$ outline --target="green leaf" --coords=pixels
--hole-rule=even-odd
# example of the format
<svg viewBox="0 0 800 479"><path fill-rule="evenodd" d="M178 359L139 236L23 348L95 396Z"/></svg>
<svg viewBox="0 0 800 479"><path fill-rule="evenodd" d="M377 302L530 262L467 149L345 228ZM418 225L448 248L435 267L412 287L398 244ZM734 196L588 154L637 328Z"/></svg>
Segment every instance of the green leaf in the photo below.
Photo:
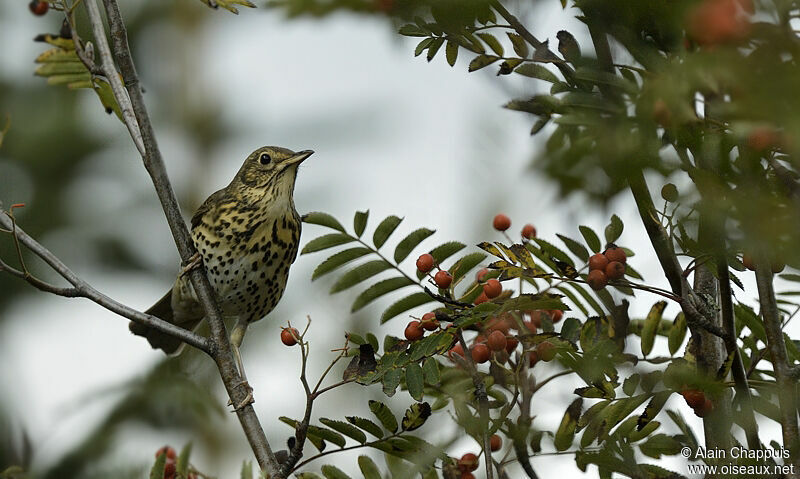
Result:
<svg viewBox="0 0 800 479"><path fill-rule="evenodd" d="M403 219L393 215L391 215L382 220L373 234L373 242L376 248L382 247L390 236L401 222Z"/></svg>
<svg viewBox="0 0 800 479"><path fill-rule="evenodd" d="M166 454L167 453L163 452L158 455L152 467L149 475L150 479L162 479L164 475L164 471L166 462Z"/></svg>
<svg viewBox="0 0 800 479"><path fill-rule="evenodd" d="M382 389L385 394L390 397L395 394L396 390L399 385L402 378L402 369L390 369L383 375L382 380Z"/></svg>
<svg viewBox="0 0 800 479"><path fill-rule="evenodd" d="M372 459L365 455L360 455L358 458L358 463L360 470L364 477L364 479L382 479L380 471L375 463Z"/></svg>
<svg viewBox="0 0 800 479"><path fill-rule="evenodd" d="M453 283L457 283L463 276L482 262L487 256L486 254L478 252L471 253L464 256L455 262L448 271L453 276Z"/></svg>
<svg viewBox="0 0 800 479"><path fill-rule="evenodd" d="M596 233L592 229L587 226L580 225L579 229L584 239L591 250L595 253L600 252L601 248L601 244L599 239Z"/></svg>
<svg viewBox="0 0 800 479"><path fill-rule="evenodd" d="M610 223L605 229L605 238L607 243L614 243L621 235L623 231L624 226L621 220L618 216L614 214L611 218Z"/></svg>
<svg viewBox="0 0 800 479"><path fill-rule="evenodd" d="M469 72L473 72L481 69L501 59L497 56L489 55L482 54L475 57L470 63L468 69Z"/></svg>
<svg viewBox="0 0 800 479"><path fill-rule="evenodd" d="M482 39L491 49L495 53L500 57L504 57L504 50L500 42L492 35L488 33L477 33L476 35Z"/></svg>
<svg viewBox="0 0 800 479"><path fill-rule="evenodd" d="M450 66L454 66L456 62L458 54L459 49L457 43L448 40L446 46L446 60Z"/></svg>
<svg viewBox="0 0 800 479"><path fill-rule="evenodd" d="M320 418L320 422L326 426L362 444L366 442L366 435L358 428L346 422L342 421L325 418Z"/></svg>
<svg viewBox="0 0 800 479"><path fill-rule="evenodd" d="M308 437L314 436L322 439L322 440L330 442L340 447L344 447L346 443L346 439L340 434L331 430L313 425L308 425Z"/></svg>
<svg viewBox="0 0 800 479"><path fill-rule="evenodd" d="M674 355L678 350L685 338L687 331L687 323L683 312L679 312L674 320L668 336L668 344L670 355Z"/></svg>
<svg viewBox="0 0 800 479"><path fill-rule="evenodd" d="M428 62L432 61L435 56L445 41L445 37L438 37L433 40L428 48L427 60Z"/></svg>
<svg viewBox="0 0 800 479"><path fill-rule="evenodd" d="M572 445L578 420L580 416L582 407L582 398L576 398L569 406L565 412L561 422L556 432L554 439L554 445L557 451L563 451L567 449Z"/></svg>
<svg viewBox="0 0 800 479"><path fill-rule="evenodd" d="M406 311L413 308L434 301L428 294L421 292L417 293L414 293L399 300L388 307L383 313L380 320L381 324Z"/></svg>
<svg viewBox="0 0 800 479"><path fill-rule="evenodd" d="M407 24L399 27L398 33L404 36L419 37L424 37L428 36L428 32L422 29L418 26L414 24Z"/></svg>
<svg viewBox="0 0 800 479"><path fill-rule="evenodd" d="M351 308L351 312L355 312L361 309L368 304L381 296L406 286L416 284L406 277L395 277L386 279L374 284L362 292L355 300Z"/></svg>
<svg viewBox="0 0 800 479"><path fill-rule="evenodd" d="M424 380L422 367L418 363L414 362L409 364L406 368L406 386L411 397L417 401L421 401L423 397Z"/></svg>
<svg viewBox="0 0 800 479"><path fill-rule="evenodd" d="M369 400L369 407L371 411L379 420L385 429L393 433L398 429L398 424L395 417L387 405L379 401L373 400Z"/></svg>
<svg viewBox="0 0 800 479"><path fill-rule="evenodd" d="M355 247L341 251L331 256L318 265L312 274L312 281L338 268L351 261L366 255L372 252L369 248L363 247Z"/></svg>
<svg viewBox="0 0 800 479"><path fill-rule="evenodd" d="M425 382L431 385L437 385L440 381L439 364L437 360L432 357L428 357L424 362L422 367L424 376Z"/></svg>
<svg viewBox="0 0 800 479"><path fill-rule="evenodd" d="M348 271L339 278L330 290L330 294L333 294L345 290L375 275L388 269L393 268L391 264L382 259L366 262Z"/></svg>
<svg viewBox="0 0 800 479"><path fill-rule="evenodd" d="M356 236L360 238L363 233L367 223L369 214L369 210L361 212L356 212L354 216L354 229Z"/></svg>
<svg viewBox="0 0 800 479"><path fill-rule="evenodd" d="M426 228L419 228L408 235L399 242L394 253L394 260L398 264L404 260L420 242L432 235L436 231Z"/></svg>
<svg viewBox="0 0 800 479"><path fill-rule="evenodd" d="M647 356L652 350L664 310L667 304L666 301L659 301L652 306L651 309L646 317L641 334L641 349L643 356Z"/></svg>
<svg viewBox="0 0 800 479"><path fill-rule="evenodd" d="M357 427L369 433L373 436L379 439L383 438L384 434L383 431L379 425L368 419L355 416L347 416L346 420Z"/></svg>
<svg viewBox="0 0 800 479"><path fill-rule="evenodd" d="M524 58L528 57L529 50L527 42L523 38L523 37L515 33L507 32L507 35L513 46L514 51L519 57Z"/></svg>
<svg viewBox="0 0 800 479"><path fill-rule="evenodd" d="M651 422L661 410L672 393L671 391L662 391L655 394L645 408L645 409L637 421L637 430L641 430Z"/></svg>
<svg viewBox="0 0 800 479"><path fill-rule="evenodd" d="M431 43L434 39L433 37L429 37L421 40L417 45L414 52L414 56L416 57L420 55L426 48L428 48Z"/></svg>
<svg viewBox="0 0 800 479"><path fill-rule="evenodd" d="M312 472L301 472L303 473L296 474L296 479L323 479L318 475Z"/></svg>
<svg viewBox="0 0 800 479"><path fill-rule="evenodd" d="M323 465L321 468L321 472L326 479L351 479L349 476L339 469L332 465Z"/></svg>
<svg viewBox="0 0 800 479"><path fill-rule="evenodd" d="M322 212L312 212L303 216L302 221L306 223L319 225L338 230L343 233L347 232L345 229L332 215Z"/></svg>
<svg viewBox="0 0 800 479"><path fill-rule="evenodd" d="M457 241L451 241L438 246L432 249L430 252L434 259L435 264L440 264L454 254L466 247L467 246ZM426 275L424 273L417 271L417 277L420 279Z"/></svg>
<svg viewBox="0 0 800 479"><path fill-rule="evenodd" d="M405 413L401 423L403 431L412 431L417 429L423 425L431 414L431 406L426 402L420 402L412 405Z"/></svg>
<svg viewBox="0 0 800 479"><path fill-rule="evenodd" d="M354 241L354 239L347 234L339 233L331 233L315 238L307 243L301 252L301 254L306 254L315 252Z"/></svg>
<svg viewBox="0 0 800 479"><path fill-rule="evenodd" d="M682 448L681 443L676 440L672 437L664 434L656 434L648 439L645 443L642 443L639 447L642 453L655 459L659 459L663 455L669 456L678 454Z"/></svg>
<svg viewBox="0 0 800 479"><path fill-rule="evenodd" d="M544 66L534 63L524 63L515 69L516 73L529 77L546 81L551 83L555 83L559 81L557 76Z"/></svg>
<svg viewBox="0 0 800 479"><path fill-rule="evenodd" d="M182 449L177 459L176 466L176 472L177 476L185 478L187 476L189 465L189 459L191 455L192 447L192 443L188 442Z"/></svg>
<svg viewBox="0 0 800 479"><path fill-rule="evenodd" d="M583 261L588 261L589 253L583 245L572 239L567 237L560 234L556 234L567 247L571 252Z"/></svg>

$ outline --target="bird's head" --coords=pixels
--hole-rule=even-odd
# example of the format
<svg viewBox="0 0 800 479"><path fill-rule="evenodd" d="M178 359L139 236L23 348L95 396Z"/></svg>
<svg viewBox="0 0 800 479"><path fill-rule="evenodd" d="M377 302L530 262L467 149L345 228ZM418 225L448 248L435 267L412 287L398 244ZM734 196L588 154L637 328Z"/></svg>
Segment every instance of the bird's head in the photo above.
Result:
<svg viewBox="0 0 800 479"><path fill-rule="evenodd" d="M311 149L297 152L284 148L272 146L265 146L255 150L247 158L234 179L234 185L244 190L249 190L245 196L281 196L285 195L291 197L294 187L298 165L314 153Z"/></svg>

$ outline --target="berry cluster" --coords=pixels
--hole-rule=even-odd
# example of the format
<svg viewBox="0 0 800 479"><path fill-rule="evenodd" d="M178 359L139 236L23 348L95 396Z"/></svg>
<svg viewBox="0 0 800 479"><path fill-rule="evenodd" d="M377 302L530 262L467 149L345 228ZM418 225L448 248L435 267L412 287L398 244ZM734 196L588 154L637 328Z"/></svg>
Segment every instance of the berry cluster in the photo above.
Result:
<svg viewBox="0 0 800 479"><path fill-rule="evenodd" d="M626 254L623 249L611 244L607 248L603 253L597 253L589 258L589 272L587 278L587 283L595 290L603 289L608 283L608 281L621 279L625 275Z"/></svg>
<svg viewBox="0 0 800 479"><path fill-rule="evenodd" d="M511 221L509 217L504 214L497 214L493 220L493 227L497 230L503 232L509 229L511 225ZM531 239L536 237L537 231L535 227L531 224L527 224L522 227L521 234L522 238L527 239Z"/></svg>
<svg viewBox="0 0 800 479"><path fill-rule="evenodd" d="M416 262L417 269L422 273L428 273L434 269L435 261L432 255L428 253L424 254L420 255ZM433 277L434 281L438 288L444 289L448 289L452 282L452 276L448 271L440 270Z"/></svg>
<svg viewBox="0 0 800 479"><path fill-rule="evenodd" d="M477 455L473 453L465 453L456 463L457 468L461 474L460 479L474 479L473 472L479 468L479 459ZM503 440L498 434L495 434L490 437L490 448L492 452L497 452L502 448Z"/></svg>
<svg viewBox="0 0 800 479"><path fill-rule="evenodd" d="M713 402L700 390L684 387L681 392L681 394L684 398L686 402L693 410L696 416L703 418L715 409L714 408Z"/></svg>
<svg viewBox="0 0 800 479"><path fill-rule="evenodd" d="M155 457L157 458L162 454L166 456L163 479L175 479L177 474L176 468L177 454L174 448L168 446L164 446L155 453ZM197 479L197 474L190 471L186 477L186 479Z"/></svg>

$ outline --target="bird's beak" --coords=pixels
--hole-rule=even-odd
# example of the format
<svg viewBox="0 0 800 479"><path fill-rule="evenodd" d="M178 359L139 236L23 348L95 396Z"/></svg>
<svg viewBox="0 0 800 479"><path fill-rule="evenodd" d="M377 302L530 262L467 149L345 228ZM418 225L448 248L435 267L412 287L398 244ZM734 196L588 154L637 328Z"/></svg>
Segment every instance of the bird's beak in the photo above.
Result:
<svg viewBox="0 0 800 479"><path fill-rule="evenodd" d="M312 150L305 150L298 152L290 158L286 159L284 163L288 166L289 165L298 164L302 162L313 154L315 152Z"/></svg>

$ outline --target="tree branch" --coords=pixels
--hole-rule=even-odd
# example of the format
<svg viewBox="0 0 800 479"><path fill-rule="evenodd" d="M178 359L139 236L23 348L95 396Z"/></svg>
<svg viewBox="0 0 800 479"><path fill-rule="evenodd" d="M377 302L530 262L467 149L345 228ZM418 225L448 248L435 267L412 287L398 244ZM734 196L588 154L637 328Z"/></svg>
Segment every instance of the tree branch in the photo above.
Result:
<svg viewBox="0 0 800 479"><path fill-rule="evenodd" d="M205 338L193 332L174 325L154 316L140 312L118 302L98 291L79 277L51 252L19 228L7 213L1 213L0 218L0 226L13 231L19 241L73 286L72 288L61 288L39 280L28 273L17 270L0 261L0 271L5 271L24 280L43 291L66 297L82 297L88 299L105 308L126 318L179 338L184 342L208 353L211 349L210 342Z"/></svg>
<svg viewBox="0 0 800 479"><path fill-rule="evenodd" d="M103 0L113 47L113 55L117 60L127 93L117 88L113 89L115 97L122 107L128 97L140 131L144 152L140 149L145 167L150 175L183 263L188 264L196 251L188 229L183 219L174 193L168 177L145 104L129 46L126 29L116 0ZM236 413L261 469L269 475L277 475L279 466L249 399L249 386L242 379L234 360L229 339L218 304L203 267L191 269L190 279L211 331L211 343L210 354L215 361L231 401L235 405L245 404L235 409ZM118 81L113 63L109 61L112 57L95 0L84 0L106 74L111 82ZM130 134L137 143L135 131Z"/></svg>

